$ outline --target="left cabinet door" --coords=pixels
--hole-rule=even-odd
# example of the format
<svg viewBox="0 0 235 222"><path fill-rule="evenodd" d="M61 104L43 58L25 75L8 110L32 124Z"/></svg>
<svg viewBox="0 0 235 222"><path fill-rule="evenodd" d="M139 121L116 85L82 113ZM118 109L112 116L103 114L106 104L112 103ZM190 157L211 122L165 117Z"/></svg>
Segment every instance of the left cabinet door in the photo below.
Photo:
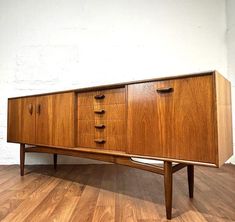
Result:
<svg viewBox="0 0 235 222"><path fill-rule="evenodd" d="M8 102L8 135L7 133L8 138L7 138L9 142L17 142L31 144L35 144L35 97L25 97L27 98L9 99Z"/></svg>

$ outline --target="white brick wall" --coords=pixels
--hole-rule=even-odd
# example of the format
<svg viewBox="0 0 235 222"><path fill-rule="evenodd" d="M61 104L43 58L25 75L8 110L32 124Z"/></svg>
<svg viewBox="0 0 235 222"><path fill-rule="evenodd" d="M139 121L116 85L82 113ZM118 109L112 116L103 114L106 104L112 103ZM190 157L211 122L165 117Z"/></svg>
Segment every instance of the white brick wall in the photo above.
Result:
<svg viewBox="0 0 235 222"><path fill-rule="evenodd" d="M226 7L225 0L165 0L121 0L117 1L107 0L50 0L32 1L24 0L0 0L0 154L0 164L18 163L19 149L18 145L6 143L6 125L7 97L14 96L104 84L161 76L203 71L207 70L216 69L227 75L226 22ZM30 154L31 158L26 158L28 163L47 163L51 161L49 155ZM66 157L59 160L62 162L79 162L83 160Z"/></svg>
<svg viewBox="0 0 235 222"><path fill-rule="evenodd" d="M235 9L235 1L233 0L227 0L227 49L228 69L229 79L231 80L232 86L232 95L233 115L233 138L234 146L233 144L234 150L234 156L228 161L235 163L235 13L234 15Z"/></svg>

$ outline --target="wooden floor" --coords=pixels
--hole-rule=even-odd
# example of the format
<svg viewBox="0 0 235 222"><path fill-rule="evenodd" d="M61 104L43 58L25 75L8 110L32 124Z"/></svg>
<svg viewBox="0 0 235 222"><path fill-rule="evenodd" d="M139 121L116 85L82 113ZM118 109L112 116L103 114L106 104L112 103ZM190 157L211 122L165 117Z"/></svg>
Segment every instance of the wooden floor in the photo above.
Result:
<svg viewBox="0 0 235 222"><path fill-rule="evenodd" d="M165 212L163 182L163 177L152 173L117 165L93 165L59 165L57 172L54 171L52 166L26 166L26 175L20 178L19 171L19 166L15 165L5 166L0 166L0 221L48 221L74 221L78 222L87 221L111 221L124 222L135 221L142 222L165 221ZM213 222L220 221L235 221L235 166L227 165L219 169L202 167L195 167L195 191L193 200L188 199L188 193L186 173L186 168L174 174L173 217L172 221L209 221Z"/></svg>

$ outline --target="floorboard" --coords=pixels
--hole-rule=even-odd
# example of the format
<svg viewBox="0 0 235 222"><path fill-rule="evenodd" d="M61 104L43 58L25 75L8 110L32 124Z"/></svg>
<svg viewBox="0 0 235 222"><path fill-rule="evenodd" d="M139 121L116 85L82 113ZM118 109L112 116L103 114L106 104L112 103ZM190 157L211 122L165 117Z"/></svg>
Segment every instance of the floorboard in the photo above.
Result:
<svg viewBox="0 0 235 222"><path fill-rule="evenodd" d="M91 222L149 222L166 221L165 216L163 177L156 174L122 166L110 164L89 164L87 165L58 165L57 171L53 170L53 166L25 166L26 173L24 177L19 176L19 165L0 166L0 221L8 222L17 221L21 222L24 221L53 221L64 222L68 221ZM225 165L219 169L206 167L195 167L195 184L194 199L188 199L187 175L186 168L174 174L173 189L173 217L172 222L179 221L183 222L190 221L200 222L205 221L216 222L223 221L227 222L231 221L235 221L235 165Z"/></svg>

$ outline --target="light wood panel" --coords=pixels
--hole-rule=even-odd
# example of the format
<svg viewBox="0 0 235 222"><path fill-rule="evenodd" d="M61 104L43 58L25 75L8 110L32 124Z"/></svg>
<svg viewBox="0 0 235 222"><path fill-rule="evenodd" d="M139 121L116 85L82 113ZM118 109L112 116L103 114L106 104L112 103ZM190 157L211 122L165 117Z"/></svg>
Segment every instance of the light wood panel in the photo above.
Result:
<svg viewBox="0 0 235 222"><path fill-rule="evenodd" d="M57 94L49 96L45 96L37 97L37 110L40 106L40 110L37 114L36 118L37 130L36 135L37 133L37 144L51 145L54 146L74 147L74 142L75 120L75 93L64 93L62 94Z"/></svg>
<svg viewBox="0 0 235 222"><path fill-rule="evenodd" d="M86 106L78 106L78 120L120 120L125 120L125 104L114 104L110 105L104 105ZM99 114L94 112L101 111L104 110L103 113Z"/></svg>
<svg viewBox="0 0 235 222"><path fill-rule="evenodd" d="M214 111L215 110L213 80L212 76L196 77L165 81L160 81L148 83L136 84L128 86L128 148L129 153L141 155L154 156L184 160L212 163L216 163L216 127L215 123L216 117ZM167 89L172 87L172 91L159 93L157 89Z"/></svg>
<svg viewBox="0 0 235 222"><path fill-rule="evenodd" d="M8 141L22 143L64 148L78 146L78 147L95 148L105 152L105 150L116 151L127 151L129 155L160 159L168 161L176 161L187 163L220 166L232 155L231 96L231 87L229 82L216 71L212 71L196 75L169 77L149 80L145 80L106 86L93 87L89 88L41 95L9 99L8 120ZM91 124L97 125L106 124L106 128L93 128ZM97 144L96 139L105 140L105 143ZM164 88L164 92L156 92L160 88ZM40 104L40 112L36 114L38 110ZM102 110L104 113L96 113Z"/></svg>
<svg viewBox="0 0 235 222"><path fill-rule="evenodd" d="M35 141L36 137L35 131L36 133L35 109L35 97L31 97L27 98L22 98L21 101L21 116L22 114L21 121L21 141L22 143L35 144L36 140Z"/></svg>
<svg viewBox="0 0 235 222"><path fill-rule="evenodd" d="M114 104L125 103L125 88L117 88L117 89L99 90L101 91L82 92L78 94L78 105L81 106L90 106L102 104L104 105L107 104ZM96 96L101 96L100 100L98 97L96 100Z"/></svg>
<svg viewBox="0 0 235 222"><path fill-rule="evenodd" d="M216 94L217 114L216 112L217 118L217 124L218 146L218 165L221 166L228 158L232 156L233 152L232 137L232 116L231 95L231 83L228 81L221 75L217 72L214 74L215 80Z"/></svg>
<svg viewBox="0 0 235 222"><path fill-rule="evenodd" d="M10 142L20 142L21 140L21 103L21 99L11 99L13 100L8 100L8 112L7 137L7 141Z"/></svg>
<svg viewBox="0 0 235 222"><path fill-rule="evenodd" d="M117 222L128 221L166 221L165 215L164 194L162 178L160 175L116 165L106 164L97 164L92 165L59 165L59 171L54 171L53 166L26 166L26 174L23 181L18 174L18 166L0 166L0 181L6 181L1 183L0 218L2 222L19 221L32 221L32 218L38 221L55 221L59 222L74 221L108 221L113 220ZM186 168L174 174L174 190L173 215L172 222L181 221L194 221L198 222L213 221L235 221L235 207L234 203L235 195L234 187L235 179L233 175L235 174L235 167L232 165L225 165L219 169L215 168L195 167L195 196L193 201L189 201L187 194L187 177Z"/></svg>
<svg viewBox="0 0 235 222"><path fill-rule="evenodd" d="M78 94L77 111L78 109L77 123L78 127L77 146L82 147L89 147L93 148L113 150L122 151L126 151L126 115L125 92L125 88L116 89L81 93ZM98 127L102 125L104 127Z"/></svg>

